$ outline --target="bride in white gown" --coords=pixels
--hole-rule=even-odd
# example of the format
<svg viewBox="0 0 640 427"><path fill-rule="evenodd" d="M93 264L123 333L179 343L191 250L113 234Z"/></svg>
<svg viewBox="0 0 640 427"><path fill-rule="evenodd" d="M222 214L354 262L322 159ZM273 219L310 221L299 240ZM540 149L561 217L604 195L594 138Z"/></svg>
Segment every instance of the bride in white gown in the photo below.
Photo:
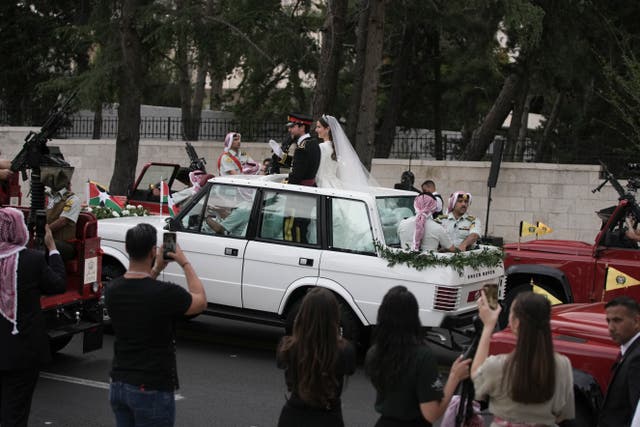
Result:
<svg viewBox="0 0 640 427"><path fill-rule="evenodd" d="M360 161L358 156L337 119L332 116L324 115L317 121L315 130L319 138L323 140L319 145L321 152L320 164L316 176L316 182L318 187L346 189L365 191L370 187L378 187L377 183Z"/></svg>

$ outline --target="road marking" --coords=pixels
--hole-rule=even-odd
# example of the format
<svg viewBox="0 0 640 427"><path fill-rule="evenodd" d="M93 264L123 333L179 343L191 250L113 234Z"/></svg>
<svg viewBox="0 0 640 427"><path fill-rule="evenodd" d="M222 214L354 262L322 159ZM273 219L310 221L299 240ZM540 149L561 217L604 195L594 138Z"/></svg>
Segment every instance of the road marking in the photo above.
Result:
<svg viewBox="0 0 640 427"><path fill-rule="evenodd" d="M47 372L40 372L40 377L48 379L76 384L90 387L108 390L110 389L110 383L97 381L74 377ZM175 399L176 401L185 399L181 394L175 393Z"/></svg>

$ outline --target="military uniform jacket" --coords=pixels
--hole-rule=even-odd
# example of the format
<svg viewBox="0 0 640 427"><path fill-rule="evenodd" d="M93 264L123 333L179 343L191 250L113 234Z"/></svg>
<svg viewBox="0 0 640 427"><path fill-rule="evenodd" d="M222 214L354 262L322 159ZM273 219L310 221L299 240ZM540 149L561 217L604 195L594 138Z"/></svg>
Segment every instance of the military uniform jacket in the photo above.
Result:
<svg viewBox="0 0 640 427"><path fill-rule="evenodd" d="M291 171L288 178L288 183L293 184L302 184L303 181L314 180L320 163L320 157L321 155L318 141L307 134L298 141L298 146L294 153Z"/></svg>
<svg viewBox="0 0 640 427"><path fill-rule="evenodd" d="M57 230L53 234L54 239L61 240L70 240L75 238L76 234L76 223L81 210L81 204L79 198L73 193L67 190L62 190L49 197L47 209L47 225L62 217L68 218L73 223L69 223L62 228Z"/></svg>
<svg viewBox="0 0 640 427"><path fill-rule="evenodd" d="M466 214L466 213L456 220L452 212L447 215L439 217L437 221L441 223L448 235L449 235L454 246L459 246L472 232L480 236L481 234L481 221L476 217Z"/></svg>

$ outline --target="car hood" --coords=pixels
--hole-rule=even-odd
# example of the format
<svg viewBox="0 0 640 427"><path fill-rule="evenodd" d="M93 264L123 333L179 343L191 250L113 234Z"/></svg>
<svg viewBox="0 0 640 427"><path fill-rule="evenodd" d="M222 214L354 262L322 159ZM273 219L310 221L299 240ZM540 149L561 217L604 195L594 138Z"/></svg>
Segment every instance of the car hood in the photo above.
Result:
<svg viewBox="0 0 640 427"><path fill-rule="evenodd" d="M123 241L127 230L141 223L146 223L150 224L159 230L163 230L169 217L168 216L150 215L151 216L137 217L124 217L109 219L102 219L98 221L98 234L102 239L111 240Z"/></svg>
<svg viewBox="0 0 640 427"><path fill-rule="evenodd" d="M588 304L563 304L552 307L551 318L551 328L554 339L558 339L570 341L577 340L588 342L597 342L609 345L616 346L609 335L605 315L604 302ZM511 329L508 327L499 333L505 341L510 341L515 342Z"/></svg>
<svg viewBox="0 0 640 427"><path fill-rule="evenodd" d="M579 241L543 239L545 240L536 240L519 244L515 243L505 244L504 247L505 251L509 253L515 253L519 251L528 251L577 255L590 256L593 250L593 245L586 242Z"/></svg>
<svg viewBox="0 0 640 427"><path fill-rule="evenodd" d="M567 304L554 306L552 310L551 319L551 326L553 335L558 335L581 338L588 340L601 342L607 344L616 345L610 337L608 330L605 313L604 302L588 304Z"/></svg>

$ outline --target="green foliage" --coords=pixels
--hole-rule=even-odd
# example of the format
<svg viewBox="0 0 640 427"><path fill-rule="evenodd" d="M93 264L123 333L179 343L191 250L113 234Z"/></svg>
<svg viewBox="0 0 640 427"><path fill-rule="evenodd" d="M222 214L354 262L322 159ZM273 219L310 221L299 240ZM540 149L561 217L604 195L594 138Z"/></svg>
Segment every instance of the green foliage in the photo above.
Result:
<svg viewBox="0 0 640 427"><path fill-rule="evenodd" d="M87 212L93 213L97 219L104 219L121 217L132 216L148 216L149 214L148 210L147 210L140 205L136 206L131 205L127 205L120 213L108 207L102 206L92 206L86 208Z"/></svg>
<svg viewBox="0 0 640 427"><path fill-rule="evenodd" d="M501 266L503 262L505 254L502 250L497 248L493 249L484 248L479 252L457 252L450 256L446 256L432 252L421 252L393 250L379 244L376 244L381 256L388 261L388 266L392 267L398 264L403 264L421 271L427 268L442 267L449 267L453 269L462 276L465 266L475 270L482 268L488 268Z"/></svg>

